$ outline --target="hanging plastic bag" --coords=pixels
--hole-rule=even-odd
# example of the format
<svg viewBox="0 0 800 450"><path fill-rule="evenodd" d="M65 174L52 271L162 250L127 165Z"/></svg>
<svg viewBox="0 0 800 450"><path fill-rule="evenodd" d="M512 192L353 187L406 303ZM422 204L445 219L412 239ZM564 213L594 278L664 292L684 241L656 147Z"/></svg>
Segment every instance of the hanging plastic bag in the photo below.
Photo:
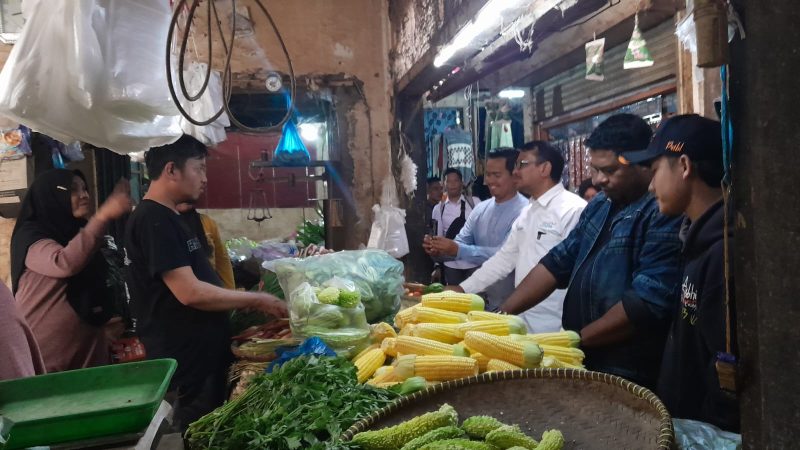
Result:
<svg viewBox="0 0 800 450"><path fill-rule="evenodd" d="M290 258L268 261L263 264L264 269L276 272L283 292L290 293L297 289L304 282L319 286L335 277L339 277L352 281L360 294L368 323L377 323L388 317L392 316L399 310L404 280L404 265L383 250L356 250L354 251L343 251L300 259Z"/></svg>
<svg viewBox="0 0 800 450"><path fill-rule="evenodd" d="M347 358L354 356L369 340L370 329L366 319L364 307L360 300L360 294L351 280L334 279L314 288L305 282L298 286L289 296L290 324L293 336L303 338L318 336L340 356Z"/></svg>
<svg viewBox="0 0 800 450"><path fill-rule="evenodd" d="M309 153L301 139L296 126L293 120L289 120L284 124L282 135L274 154L273 163L277 166L307 166L310 162L311 158Z"/></svg>
<svg viewBox="0 0 800 450"><path fill-rule="evenodd" d="M698 421L685 419L673 419L673 423L675 432L676 444L682 450L703 450L707 449L726 450L737 450L741 448L742 442L741 435L724 431L710 424Z"/></svg>
<svg viewBox="0 0 800 450"><path fill-rule="evenodd" d="M0 122L0 160L13 160L23 158L32 154L30 143L30 131L27 127L13 123L10 121L4 120Z"/></svg>
<svg viewBox="0 0 800 450"><path fill-rule="evenodd" d="M112 25L119 20L140 24L130 35L161 35L164 20L145 24L133 17L112 17L119 9L110 7L111 0L50 0L46 3L30 0L23 3L23 10L30 14L18 40L0 74L0 113L22 124L62 142L82 141L123 154L142 150L174 142L182 134L178 121L177 108L168 115L138 114L148 108L138 108L135 114L127 114L128 109L115 107L109 86L114 73L129 74L135 72L149 80L165 72L164 49L165 41L157 42L155 38L136 42L139 51L158 56L159 66L141 65L130 61L124 65L121 58L112 58L112 46L123 48L131 44L131 39L114 39ZM141 97L127 99L144 104L153 92L162 90L168 94L168 85L151 84ZM157 0L147 0L147 4L164 3ZM135 90L128 90L128 94L135 95Z"/></svg>
<svg viewBox="0 0 800 450"><path fill-rule="evenodd" d="M205 120L216 114L222 107L224 102L220 72L212 70L207 87L200 99L192 102L185 98L181 99L182 106L188 112L190 116L198 119ZM180 124L184 133L191 135L207 146L214 146L228 139L224 128L230 126L230 121L227 113L223 112L217 120L207 126L199 126L192 123L184 117L180 117ZM185 72L185 76L188 92L192 94L198 93L206 78L207 65L200 63L192 63Z"/></svg>
<svg viewBox="0 0 800 450"><path fill-rule="evenodd" d="M629 69L649 67L653 65L654 61L650 53L645 40L642 35L639 27L638 14L635 17L635 24L631 39L628 45L624 59L623 68Z"/></svg>
<svg viewBox="0 0 800 450"><path fill-rule="evenodd" d="M605 38L596 39L585 44L586 58L586 74L585 78L588 80L600 81L604 81L604 54Z"/></svg>
<svg viewBox="0 0 800 450"><path fill-rule="evenodd" d="M70 162L74 162L83 161L85 157L82 150L80 142L72 142L74 143L67 144L59 143L59 150L62 156L66 161Z"/></svg>
<svg viewBox="0 0 800 450"><path fill-rule="evenodd" d="M373 207L375 218L373 222L367 248L374 248L384 250L395 258L401 258L409 253L409 246L405 226L405 210L391 206L381 206L376 204Z"/></svg>

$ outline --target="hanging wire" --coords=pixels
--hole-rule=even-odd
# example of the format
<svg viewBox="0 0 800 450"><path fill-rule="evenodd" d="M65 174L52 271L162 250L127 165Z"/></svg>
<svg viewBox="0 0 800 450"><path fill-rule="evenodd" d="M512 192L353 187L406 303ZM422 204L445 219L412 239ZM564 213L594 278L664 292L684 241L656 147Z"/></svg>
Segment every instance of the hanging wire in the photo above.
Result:
<svg viewBox="0 0 800 450"><path fill-rule="evenodd" d="M257 133L265 133L274 131L279 129L292 117L296 93L296 79L291 59L282 36L277 27L272 16L261 0L254 0L268 20L277 38L283 53L287 62L290 80L290 92L288 102L287 111L279 123L264 127L248 127L237 120L231 111L229 105L232 92L232 81L231 60L234 47L236 23L236 0L232 0L232 20L229 44L226 42L214 0L207 0L207 46L208 54L206 76L199 91L193 95L189 94L184 78L185 55L195 13L202 0L179 0L175 7L168 32L166 47L166 57L168 88L173 101L180 112L188 121L197 126L206 126L216 121L223 113L227 113L232 124L243 131ZM223 106L210 118L203 120L192 117L183 107L175 89L172 72L172 55L173 39L182 11L188 8L184 31L179 50L178 73L178 83L183 97L191 102L200 99L207 89L211 77L212 57L212 13L217 25L225 54L225 63L222 79L222 87L224 98Z"/></svg>

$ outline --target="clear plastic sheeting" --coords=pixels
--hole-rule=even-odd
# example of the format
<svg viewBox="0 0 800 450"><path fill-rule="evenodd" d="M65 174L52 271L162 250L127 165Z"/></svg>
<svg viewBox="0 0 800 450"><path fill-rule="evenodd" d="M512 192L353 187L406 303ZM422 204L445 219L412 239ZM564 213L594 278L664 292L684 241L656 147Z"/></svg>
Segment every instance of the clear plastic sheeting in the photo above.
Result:
<svg viewBox="0 0 800 450"><path fill-rule="evenodd" d="M722 450L738 450L742 448L742 442L741 435L724 431L710 424L698 421L685 419L673 419L676 443L679 449L684 450L705 450L709 449Z"/></svg>
<svg viewBox="0 0 800 450"><path fill-rule="evenodd" d="M139 151L173 142L182 134L177 110L169 101L164 48L170 17L169 4L162 0L114 1L108 0L27 0L22 3L27 22L0 75L0 113L30 128L67 144L82 141L123 154Z"/></svg>
<svg viewBox="0 0 800 450"><path fill-rule="evenodd" d="M185 98L181 98L182 107L193 117L205 120L214 116L223 106L224 101L220 72L212 71L209 78L208 85L202 96L198 100L191 102ZM207 146L215 146L227 138L225 128L231 125L227 113L223 112L221 116L211 124L204 126L198 126L181 116L180 121L181 127L184 133L191 135ZM186 86L190 94L195 94L200 91L205 80L207 65L202 63L192 63L185 72Z"/></svg>

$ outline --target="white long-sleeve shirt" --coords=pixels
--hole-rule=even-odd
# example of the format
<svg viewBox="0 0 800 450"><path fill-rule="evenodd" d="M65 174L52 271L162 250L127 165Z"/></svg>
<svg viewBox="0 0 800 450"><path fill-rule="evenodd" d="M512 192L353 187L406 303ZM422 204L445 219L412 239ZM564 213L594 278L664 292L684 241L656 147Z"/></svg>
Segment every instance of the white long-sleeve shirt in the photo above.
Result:
<svg viewBox="0 0 800 450"><path fill-rule="evenodd" d="M502 278L515 271L515 285L517 287L539 261L571 232L578 222L580 215L587 203L577 195L568 191L559 183L537 199L531 198L530 203L522 211L512 226L509 236L499 251L484 263L482 267L460 285L465 292L472 293L480 292ZM547 332L561 330L565 290L556 290L544 301L520 315L526 323L529 332Z"/></svg>
<svg viewBox="0 0 800 450"><path fill-rule="evenodd" d="M466 198L463 194L458 200L454 202L448 198L447 200L434 207L433 214L433 219L438 222L437 236L445 236L447 231L455 219L461 216L461 201L465 201L465 219L468 219L472 212L473 208L478 206L481 202L477 197L472 197L472 204ZM448 261L443 264L446 266L455 269L469 269L477 267L481 264L471 261L461 260L459 261Z"/></svg>

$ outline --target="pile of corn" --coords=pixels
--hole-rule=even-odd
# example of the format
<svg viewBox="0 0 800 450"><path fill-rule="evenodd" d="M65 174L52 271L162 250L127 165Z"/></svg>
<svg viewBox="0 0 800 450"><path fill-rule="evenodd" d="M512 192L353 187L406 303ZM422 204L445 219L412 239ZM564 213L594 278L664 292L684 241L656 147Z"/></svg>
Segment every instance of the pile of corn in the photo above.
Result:
<svg viewBox="0 0 800 450"><path fill-rule="evenodd" d="M528 334L524 322L517 316L485 312L483 300L478 295L446 292L422 295L421 304L398 312L395 318L395 328L386 323L374 325L372 331L372 345L360 352L353 360L358 370L358 381L382 387L389 387L412 377L421 377L430 382L442 382L472 376L486 372L535 368L568 368L583 369L584 354L578 347L580 343L579 335L572 331L548 333Z"/></svg>

